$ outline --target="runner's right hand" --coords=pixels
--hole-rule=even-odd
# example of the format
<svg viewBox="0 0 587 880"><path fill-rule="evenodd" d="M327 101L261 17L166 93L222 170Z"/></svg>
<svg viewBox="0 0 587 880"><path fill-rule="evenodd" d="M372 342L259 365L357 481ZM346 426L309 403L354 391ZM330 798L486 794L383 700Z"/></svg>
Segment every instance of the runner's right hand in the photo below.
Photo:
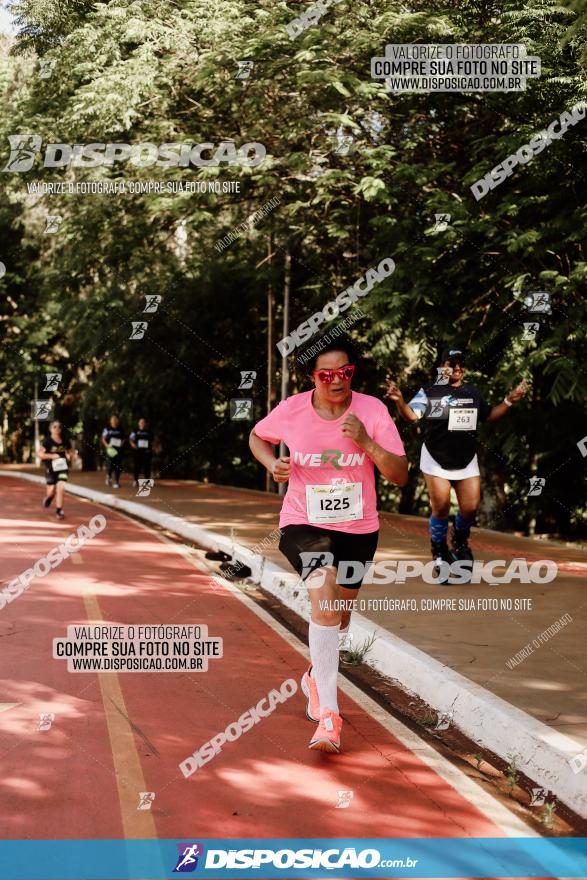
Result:
<svg viewBox="0 0 587 880"><path fill-rule="evenodd" d="M403 403L403 396L401 391L393 381L389 379L386 392L384 396L389 398L397 403Z"/></svg>
<svg viewBox="0 0 587 880"><path fill-rule="evenodd" d="M280 483L285 482L290 478L292 467L290 463L290 456L282 456L275 461L272 467L272 475L275 482Z"/></svg>

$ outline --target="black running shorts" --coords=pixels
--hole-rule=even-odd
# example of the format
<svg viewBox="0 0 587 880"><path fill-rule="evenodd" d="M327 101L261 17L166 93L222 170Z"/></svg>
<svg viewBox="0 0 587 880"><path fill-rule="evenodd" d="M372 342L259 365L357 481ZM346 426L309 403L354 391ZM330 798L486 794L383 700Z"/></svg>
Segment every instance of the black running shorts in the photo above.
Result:
<svg viewBox="0 0 587 880"><path fill-rule="evenodd" d="M46 485L55 485L59 482L63 482L68 480L68 472L55 472L51 470L46 470L45 478L46 480Z"/></svg>
<svg viewBox="0 0 587 880"><path fill-rule="evenodd" d="M378 541L379 531L364 534L350 533L305 524L282 526L282 536L279 543L279 549L299 575L305 579L313 570L328 565L334 565L337 569L341 561L358 561L364 569L367 563L373 561ZM360 571L356 579L339 586L357 590L361 585L364 572ZM348 573L352 579L352 571L349 567Z"/></svg>

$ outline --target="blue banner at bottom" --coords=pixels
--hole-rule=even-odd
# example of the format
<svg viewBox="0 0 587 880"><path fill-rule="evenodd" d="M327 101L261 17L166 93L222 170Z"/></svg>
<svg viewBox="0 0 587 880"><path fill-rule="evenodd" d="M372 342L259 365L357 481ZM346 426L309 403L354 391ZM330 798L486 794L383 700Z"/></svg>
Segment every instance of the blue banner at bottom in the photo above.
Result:
<svg viewBox="0 0 587 880"><path fill-rule="evenodd" d="M246 839L112 840L63 841L49 840L0 841L0 880L154 880L186 874L209 878L266 878L272 880L279 878L410 878L416 880L429 878L587 878L587 838L407 838L397 839L336 838L332 839Z"/></svg>

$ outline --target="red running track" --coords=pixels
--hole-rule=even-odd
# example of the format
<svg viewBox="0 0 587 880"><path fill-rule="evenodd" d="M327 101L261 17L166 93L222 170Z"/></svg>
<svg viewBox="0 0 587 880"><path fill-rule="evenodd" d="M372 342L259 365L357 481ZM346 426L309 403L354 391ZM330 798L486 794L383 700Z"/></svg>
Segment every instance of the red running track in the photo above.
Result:
<svg viewBox="0 0 587 880"><path fill-rule="evenodd" d="M68 496L65 522L41 508L42 488L9 477L1 481L0 583L5 584L100 511L108 526L82 549L0 611L0 761L0 811L5 839L154 837L427 837L503 836L504 831L350 697L341 693L344 753L334 756L307 750L313 727L305 718L301 691L236 741L227 743L216 757L186 780L178 768L180 762L288 678L299 680L307 664L301 651L230 589L204 573L152 531L116 513ZM210 635L224 638L224 656L202 673L67 673L65 660L52 660L52 638L65 635L66 626L100 618L110 623L207 623ZM156 792L151 810L138 810L139 791ZM349 809L336 809L338 790L354 791ZM55 714L50 730L38 730L39 712Z"/></svg>

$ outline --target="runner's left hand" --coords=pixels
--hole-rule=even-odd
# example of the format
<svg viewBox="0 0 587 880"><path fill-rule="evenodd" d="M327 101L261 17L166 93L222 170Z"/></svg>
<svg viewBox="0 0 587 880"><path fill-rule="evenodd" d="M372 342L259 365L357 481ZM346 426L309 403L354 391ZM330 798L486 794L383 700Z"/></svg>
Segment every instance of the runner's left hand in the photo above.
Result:
<svg viewBox="0 0 587 880"><path fill-rule="evenodd" d="M345 418L342 425L342 434L352 440L360 447L364 447L370 438L362 422L353 414L349 413Z"/></svg>

